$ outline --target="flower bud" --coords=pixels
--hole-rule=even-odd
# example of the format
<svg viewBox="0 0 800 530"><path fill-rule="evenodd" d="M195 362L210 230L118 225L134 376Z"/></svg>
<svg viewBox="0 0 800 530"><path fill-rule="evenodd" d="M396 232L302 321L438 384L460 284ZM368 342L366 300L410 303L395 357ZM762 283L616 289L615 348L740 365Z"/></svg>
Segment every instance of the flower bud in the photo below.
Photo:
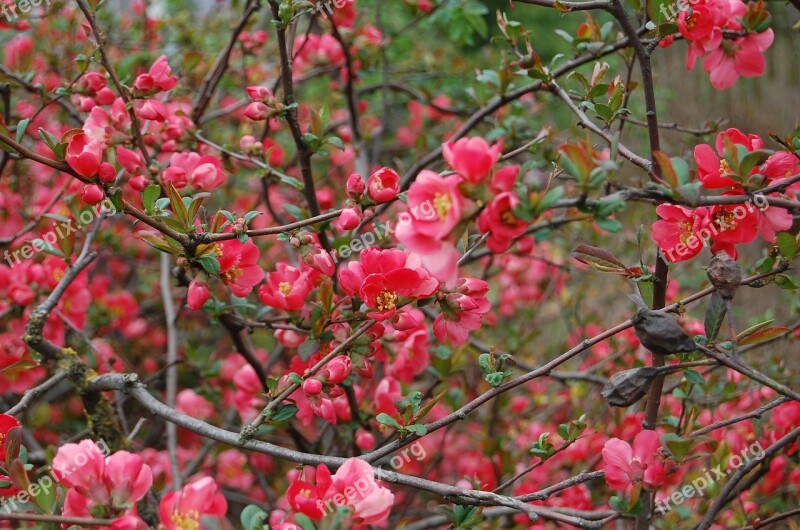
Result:
<svg viewBox="0 0 800 530"><path fill-rule="evenodd" d="M355 442L357 447L364 451L368 451L373 449L375 445L375 439L373 435L369 432L362 428L359 428L356 432Z"/></svg>
<svg viewBox="0 0 800 530"><path fill-rule="evenodd" d="M352 363L350 359L347 355L340 355L335 357L323 368L322 373L329 384L339 384L346 380L352 370Z"/></svg>
<svg viewBox="0 0 800 530"><path fill-rule="evenodd" d="M339 224L343 230L351 230L357 227L361 220L361 216L355 208L344 208L339 218Z"/></svg>
<svg viewBox="0 0 800 530"><path fill-rule="evenodd" d="M323 386L321 382L316 379L306 379L302 385L302 390L307 396L311 397L319 395L322 391Z"/></svg>
<svg viewBox="0 0 800 530"><path fill-rule="evenodd" d="M100 203L103 199L104 195L103 190L99 187L95 185L85 185L81 193L81 197L85 203L93 205Z"/></svg>
<svg viewBox="0 0 800 530"><path fill-rule="evenodd" d="M358 173L354 173L349 176L346 185L346 192L349 198L355 200L359 200L365 191L366 187L365 183L362 177Z"/></svg>

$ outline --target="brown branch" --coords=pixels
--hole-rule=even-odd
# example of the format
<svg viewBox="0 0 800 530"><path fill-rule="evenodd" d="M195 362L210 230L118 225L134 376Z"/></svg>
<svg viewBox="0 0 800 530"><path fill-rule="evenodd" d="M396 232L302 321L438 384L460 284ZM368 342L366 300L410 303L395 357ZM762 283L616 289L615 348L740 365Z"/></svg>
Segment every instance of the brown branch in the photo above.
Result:
<svg viewBox="0 0 800 530"><path fill-rule="evenodd" d="M251 16L261 8L260 0L248 0L243 15L234 29L227 45L219 54L212 68L208 73L203 80L196 100L191 111L191 116L192 120L195 124L199 124L203 114L207 108L216 89L228 66L230 56L239 36L247 24Z"/></svg>
<svg viewBox="0 0 800 530"><path fill-rule="evenodd" d="M93 14L86 4L85 0L76 0L77 3L87 20L92 30L100 52L103 65L108 73L113 83L126 105L131 121L131 128L135 141L141 152L147 167L149 168L151 164L150 156L143 139L137 116L133 108L130 96L127 89L121 82L112 64L105 47L106 37L98 27Z"/></svg>

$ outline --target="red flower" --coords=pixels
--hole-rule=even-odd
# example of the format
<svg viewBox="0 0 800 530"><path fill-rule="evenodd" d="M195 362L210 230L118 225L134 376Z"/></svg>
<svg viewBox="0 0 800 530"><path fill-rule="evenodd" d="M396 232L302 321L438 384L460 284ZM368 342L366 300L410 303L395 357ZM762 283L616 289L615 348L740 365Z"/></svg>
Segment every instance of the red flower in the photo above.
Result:
<svg viewBox="0 0 800 530"><path fill-rule="evenodd" d="M7 440L6 438L8 433L11 429L21 426L20 422L13 416L5 414L0 414L0 462L5 462L7 447Z"/></svg>
<svg viewBox="0 0 800 530"><path fill-rule="evenodd" d="M704 62L703 67L710 75L711 85L720 90L724 90L734 85L739 77L756 77L763 74L765 67L765 61L763 53L770 47L774 39L774 34L771 28L761 33L752 33L734 40L724 40L720 47L710 53Z"/></svg>
<svg viewBox="0 0 800 530"><path fill-rule="evenodd" d="M710 237L711 233L706 231L706 227L710 223L709 212L706 208L702 207L692 210L682 206L667 204L663 204L656 207L656 212L662 219L654 223L652 227L651 236L658 246L662 253L669 261L674 262L688 260L700 253L704 245L704 238Z"/></svg>
<svg viewBox="0 0 800 530"><path fill-rule="evenodd" d="M527 228L527 223L516 217L513 210L521 202L514 192L503 192L496 196L481 213L478 220L478 227L483 233L492 232L487 241L487 247L495 253L503 252L511 246L514 238L521 236Z"/></svg>
<svg viewBox="0 0 800 530"><path fill-rule="evenodd" d="M301 513L314 520L321 520L326 514L324 507L324 502L328 491L332 484L330 470L324 465L304 467L302 473L292 482L287 491L286 496L292 509L296 513Z"/></svg>
<svg viewBox="0 0 800 530"><path fill-rule="evenodd" d="M250 241L243 244L236 240L226 240L218 244L219 254L220 271L219 275L223 282L230 287L233 294L238 297L245 297L264 279L264 272L258 264L259 254L258 248Z"/></svg>
<svg viewBox="0 0 800 530"><path fill-rule="evenodd" d="M474 184L482 181L490 174L493 167L500 157L502 148L502 140L491 146L483 138L474 137L472 138L462 138L454 142L448 142L443 145L443 155L448 164L469 183Z"/></svg>
<svg viewBox="0 0 800 530"><path fill-rule="evenodd" d="M69 139L66 151L66 161L71 168L81 176L86 178L94 176L98 171L102 162L103 150L102 146L99 142L90 140L89 136L85 132L81 132L74 135Z"/></svg>
<svg viewBox="0 0 800 530"><path fill-rule="evenodd" d="M306 299L313 287L308 278L309 274L280 261L275 272L268 273L265 284L260 287L258 294L260 300L266 305L288 311L295 311L301 309L305 304Z"/></svg>
<svg viewBox="0 0 800 530"><path fill-rule="evenodd" d="M223 516L227 511L227 502L213 478L209 477L204 477L183 487L182 491L171 491L164 496L159 504L159 515L165 530L179 530L201 528L200 521L203 516Z"/></svg>

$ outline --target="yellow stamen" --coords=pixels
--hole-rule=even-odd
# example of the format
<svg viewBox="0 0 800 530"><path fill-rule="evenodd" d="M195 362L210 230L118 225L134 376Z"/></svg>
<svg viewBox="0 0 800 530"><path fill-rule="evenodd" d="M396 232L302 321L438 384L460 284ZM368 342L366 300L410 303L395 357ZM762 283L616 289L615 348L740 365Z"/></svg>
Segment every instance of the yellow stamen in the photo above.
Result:
<svg viewBox="0 0 800 530"><path fill-rule="evenodd" d="M382 311L387 310L391 310L396 308L396 303L399 297L396 293L383 290L381 294L376 297L377 308Z"/></svg>
<svg viewBox="0 0 800 530"><path fill-rule="evenodd" d="M287 282L280 282L279 286L279 290L284 296L288 296L291 293L292 289L292 285Z"/></svg>
<svg viewBox="0 0 800 530"><path fill-rule="evenodd" d="M440 220L444 220L449 212L452 206L452 202L451 198L449 194L436 194L433 201L433 205L437 212Z"/></svg>

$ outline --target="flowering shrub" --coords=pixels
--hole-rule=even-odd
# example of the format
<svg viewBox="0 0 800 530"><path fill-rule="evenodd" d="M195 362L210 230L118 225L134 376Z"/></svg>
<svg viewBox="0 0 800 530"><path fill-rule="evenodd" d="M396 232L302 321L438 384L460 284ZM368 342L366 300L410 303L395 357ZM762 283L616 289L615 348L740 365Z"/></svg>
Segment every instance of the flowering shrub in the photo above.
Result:
<svg viewBox="0 0 800 530"><path fill-rule="evenodd" d="M703 82L722 92L772 69L788 69L772 45L798 37L781 21L796 16L797 4L710 0L646 3L616 0L524 0L497 2L426 0L270 0L122 3L5 1L0 6L3 43L0 92L0 413L0 528L327 530L366 529L745 528L792 524L799 487L800 395L791 350L799 335L793 264L800 252L795 215L800 211L800 131L762 131L734 114L735 128L708 121L699 129L660 120L675 101L655 83L673 72L654 60L686 46L686 70L702 60Z"/></svg>

